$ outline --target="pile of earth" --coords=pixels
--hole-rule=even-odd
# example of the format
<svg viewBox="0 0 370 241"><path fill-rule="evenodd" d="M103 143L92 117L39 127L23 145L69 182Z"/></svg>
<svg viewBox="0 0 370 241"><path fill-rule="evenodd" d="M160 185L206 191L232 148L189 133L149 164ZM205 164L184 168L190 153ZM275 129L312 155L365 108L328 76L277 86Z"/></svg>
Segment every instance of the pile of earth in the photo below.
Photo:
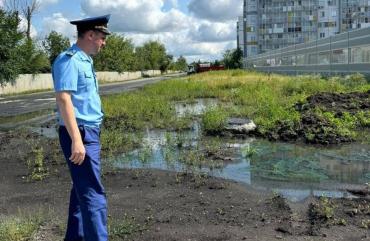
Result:
<svg viewBox="0 0 370 241"><path fill-rule="evenodd" d="M263 135L271 140L295 141L301 139L307 143L318 144L335 144L354 141L350 135L343 135L334 124L322 116L318 115L316 111L318 109L324 112L331 112L335 118L341 118L346 113L354 115L361 111L367 113L370 109L370 90L366 92L337 93L323 92L308 97L305 102L300 102L295 105L295 109L300 112L301 118L299 123L294 123L282 120L277 123L276 127ZM257 135L261 135L263 134L259 133L257 128Z"/></svg>

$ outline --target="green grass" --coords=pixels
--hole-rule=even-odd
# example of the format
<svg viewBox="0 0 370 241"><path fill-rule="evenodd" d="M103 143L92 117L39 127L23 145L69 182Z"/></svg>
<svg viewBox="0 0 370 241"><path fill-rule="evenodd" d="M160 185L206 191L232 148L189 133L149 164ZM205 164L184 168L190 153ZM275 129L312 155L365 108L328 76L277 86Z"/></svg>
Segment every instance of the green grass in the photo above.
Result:
<svg viewBox="0 0 370 241"><path fill-rule="evenodd" d="M135 217L131 216L130 218L126 213L123 217L124 218L113 220L109 220L109 235L112 240L129 240L129 237L134 234L140 232L142 232L148 228L146 227L148 226L139 224Z"/></svg>
<svg viewBox="0 0 370 241"><path fill-rule="evenodd" d="M166 127L175 121L175 110L171 105L163 96L157 95L149 95L145 92L136 92L112 96L103 98L103 105L106 113L107 123L109 127L109 121L114 119L114 124L121 128L128 130L132 130L143 129L148 123L154 128L161 128Z"/></svg>
<svg viewBox="0 0 370 241"><path fill-rule="evenodd" d="M45 155L43 147L38 145L34 145L36 146L33 146L29 157L28 158L27 162L28 172L28 179L31 181L41 181L47 177L49 175L47 166L46 168L45 165Z"/></svg>
<svg viewBox="0 0 370 241"><path fill-rule="evenodd" d="M0 216L0 241L21 241L32 240L33 237L42 225L50 224L59 226L61 220L56 215L54 210L43 207L41 207L34 211L19 211L16 216Z"/></svg>
<svg viewBox="0 0 370 241"><path fill-rule="evenodd" d="M19 212L16 216L10 216L0 217L0 241L27 241L38 240L35 237L40 235L36 235L42 226L56 227L57 229L53 228L52 233L53 231L52 237L57 238L54 240L62 240L66 226L65 220L56 214L53 210L42 208L38 210L27 214L23 212ZM124 214L121 218L109 218L108 225L109 237L113 240L128 240L131 235L147 230L153 217L148 217L144 224L141 224L135 217ZM49 233L52 230L48 230Z"/></svg>
<svg viewBox="0 0 370 241"><path fill-rule="evenodd" d="M370 111L362 111L358 112L355 116L357 123L358 126L366 127L370 127Z"/></svg>
<svg viewBox="0 0 370 241"><path fill-rule="evenodd" d="M221 102L216 109L206 111L201 118L205 131L216 132L222 129L228 116L243 117L251 118L258 126L261 133L276 128L277 122L282 121L294 126L300 122L300 113L294 109L297 102L304 102L308 96L321 92L341 92L366 91L370 89L370 85L363 76L358 74L346 77L333 77L326 79L318 75L288 76L236 70L220 71L208 72L172 80L164 81L145 87L141 90L102 98L107 120L107 129L140 130L147 128L181 129L189 127L192 118L181 118L176 116L174 105L175 101L192 101L198 98L217 98ZM369 122L368 114L359 114L358 121L367 127ZM350 132L354 129L347 125L348 119L342 121L343 131L348 128Z"/></svg>
<svg viewBox="0 0 370 241"><path fill-rule="evenodd" d="M355 114L351 114L347 112L343 112L341 117L336 117L334 113L325 111L325 112L320 109L315 109L315 114L327 120L333 127L336 131L338 133L342 136L347 136L355 139L359 133L356 130L366 127L370 127L370 112L368 111L360 111Z"/></svg>
<svg viewBox="0 0 370 241"><path fill-rule="evenodd" d="M218 131L223 129L226 125L226 123L228 115L226 111L222 109L218 108L214 108L205 112L202 118L202 122L203 128L204 131L210 133L217 133Z"/></svg>
<svg viewBox="0 0 370 241"><path fill-rule="evenodd" d="M4 220L0 221L0 240L5 241L18 241L29 240L30 237L36 232L39 227L40 223L40 221L37 217L33 217L19 218L13 217L15 218L8 218Z"/></svg>
<svg viewBox="0 0 370 241"><path fill-rule="evenodd" d="M122 153L128 151L126 150L131 150L139 146L141 140L141 134L135 133L137 134L125 132L123 129L103 129L102 131L101 138L101 142L103 154L104 156L111 157L118 153Z"/></svg>

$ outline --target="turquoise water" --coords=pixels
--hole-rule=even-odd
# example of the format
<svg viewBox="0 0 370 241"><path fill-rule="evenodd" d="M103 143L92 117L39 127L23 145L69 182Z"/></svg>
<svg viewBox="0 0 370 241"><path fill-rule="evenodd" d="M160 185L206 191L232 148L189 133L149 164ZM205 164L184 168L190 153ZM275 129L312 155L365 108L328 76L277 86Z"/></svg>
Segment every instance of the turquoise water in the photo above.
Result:
<svg viewBox="0 0 370 241"><path fill-rule="evenodd" d="M366 144L353 143L339 146L325 147L311 146L268 141L254 138L242 139L203 137L199 125L195 122L193 128L188 131L176 133L159 130L147 130L144 136L142 148L109 160L116 168L152 168L176 171L194 171L194 165L198 172L203 172L214 176L237 181L249 185L258 190L278 192L293 201L300 201L310 196L318 196L345 197L350 195L344 189L356 187L370 181L370 146ZM189 160L191 156L204 160L189 167ZM206 161L214 160L217 164L215 168L210 168ZM219 154L210 157L204 154L212 151Z"/></svg>
<svg viewBox="0 0 370 241"><path fill-rule="evenodd" d="M279 192L292 201L300 201L311 196L347 197L351 195L345 189L359 187L370 181L370 144L353 143L328 147L276 142L252 138L246 139L203 137L199 123L195 122L191 130L179 132L169 132L162 130L147 130L144 134L142 148L109 160L116 168L153 168L176 171L197 172L203 172L215 176L243 183L263 192ZM179 118L188 114L198 115L204 112L207 108L216 106L219 102L212 99L204 99L189 103L176 103L175 108ZM194 159L200 161L194 163Z"/></svg>

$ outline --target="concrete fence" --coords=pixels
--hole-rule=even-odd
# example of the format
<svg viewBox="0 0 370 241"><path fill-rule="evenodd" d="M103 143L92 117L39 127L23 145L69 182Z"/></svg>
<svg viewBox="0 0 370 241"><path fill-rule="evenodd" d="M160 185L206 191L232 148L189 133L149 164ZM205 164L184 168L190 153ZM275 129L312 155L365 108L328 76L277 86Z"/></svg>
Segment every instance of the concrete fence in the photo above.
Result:
<svg viewBox="0 0 370 241"><path fill-rule="evenodd" d="M4 87L0 87L0 95L7 94L12 94L24 92L28 91L45 90L53 88L53 83L51 74L39 74L35 75L27 74L19 75L14 84L8 84ZM97 77L99 81L104 83L109 82L115 82L131 80L136 79L143 77L147 77L156 76L161 74L161 70L146 70L148 71L126 72L121 73L115 72L97 72Z"/></svg>

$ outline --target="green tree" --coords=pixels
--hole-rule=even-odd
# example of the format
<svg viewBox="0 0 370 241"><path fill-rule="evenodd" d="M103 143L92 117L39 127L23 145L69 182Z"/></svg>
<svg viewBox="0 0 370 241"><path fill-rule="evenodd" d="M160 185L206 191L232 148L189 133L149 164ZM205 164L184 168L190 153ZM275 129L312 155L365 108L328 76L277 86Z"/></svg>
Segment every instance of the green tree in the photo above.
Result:
<svg viewBox="0 0 370 241"><path fill-rule="evenodd" d="M216 59L212 64L212 65L217 67L223 64L222 63L222 62Z"/></svg>
<svg viewBox="0 0 370 241"><path fill-rule="evenodd" d="M234 66L232 67L237 68L242 68L243 66L243 53L242 51L239 47L235 49L232 54L232 61Z"/></svg>
<svg viewBox="0 0 370 241"><path fill-rule="evenodd" d="M20 60L20 70L22 74L34 74L50 72L50 63L47 54L44 52L37 46L36 45L32 39L25 38L23 43L22 44L18 46L18 53Z"/></svg>
<svg viewBox="0 0 370 241"><path fill-rule="evenodd" d="M68 38L63 36L63 35L56 32L57 31L53 31L49 33L49 34L42 42L42 44L46 52L47 52L50 63L53 64L54 61L57 56L63 51L69 48L70 46L70 42Z"/></svg>
<svg viewBox="0 0 370 241"><path fill-rule="evenodd" d="M17 77L21 72L20 65L19 67L20 60L17 47L22 39L22 33L18 32L18 27L20 20L16 12L5 12L4 10L0 9L0 64L0 85L3 86L9 82L14 82Z"/></svg>
<svg viewBox="0 0 370 241"><path fill-rule="evenodd" d="M160 65L159 68L160 69L162 73L166 72L173 63L173 56L171 55L166 55L162 60L161 58L159 65Z"/></svg>
<svg viewBox="0 0 370 241"><path fill-rule="evenodd" d="M115 71L119 72L136 70L136 62L134 50L134 46L131 39L125 38L122 35L112 34L107 38L106 45L98 55L94 59L95 68L99 71Z"/></svg>
<svg viewBox="0 0 370 241"><path fill-rule="evenodd" d="M223 60L222 60L225 66L225 68L229 69L232 68L232 50L226 50L223 54Z"/></svg>
<svg viewBox="0 0 370 241"><path fill-rule="evenodd" d="M225 67L229 69L233 69L242 68L243 64L242 60L242 56L243 54L240 48L236 48L238 49L228 50L227 49L223 55L223 60Z"/></svg>
<svg viewBox="0 0 370 241"><path fill-rule="evenodd" d="M161 43L157 41L148 41L150 42L146 42L143 46L139 47L136 48L136 52L137 58L139 64L138 68L142 70L155 69L157 70L160 69L164 71L167 69L170 64L171 57L170 56L166 54L166 50L164 45Z"/></svg>
<svg viewBox="0 0 370 241"><path fill-rule="evenodd" d="M176 70L185 71L187 71L188 65L186 59L182 56L180 56L177 60L175 64L176 68Z"/></svg>
<svg viewBox="0 0 370 241"><path fill-rule="evenodd" d="M27 26L26 29L26 33L25 33L28 40L31 40L31 31L32 19L36 13L37 13L40 8L41 1L39 0L3 0L3 4L6 11L12 12L16 12L17 14L21 13L24 17L26 21Z"/></svg>

